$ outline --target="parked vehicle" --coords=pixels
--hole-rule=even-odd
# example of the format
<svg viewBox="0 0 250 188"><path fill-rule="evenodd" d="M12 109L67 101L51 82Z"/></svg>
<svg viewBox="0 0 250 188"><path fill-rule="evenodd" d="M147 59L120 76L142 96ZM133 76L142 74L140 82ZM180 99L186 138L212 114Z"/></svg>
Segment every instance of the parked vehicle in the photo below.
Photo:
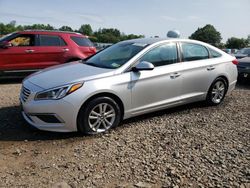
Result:
<svg viewBox="0 0 250 188"><path fill-rule="evenodd" d="M233 55L238 59L240 59L246 57L250 57L250 48L244 48L240 50L235 54Z"/></svg>
<svg viewBox="0 0 250 188"><path fill-rule="evenodd" d="M84 61L75 62L46 69L31 76L24 80L20 96L20 100L22 105L22 115L27 122L36 127L43 130L64 132L79 131L90 134L100 133L108 130L118 125L121 120L147 113L193 102L206 100L209 105L217 105L222 102L227 92L231 92L235 87L237 79L237 60L233 57L218 49L208 44L192 40L176 39L166 39L152 38L150 39L137 39L120 42L109 47L89 58Z"/></svg>
<svg viewBox="0 0 250 188"><path fill-rule="evenodd" d="M78 33L72 32L49 31L41 30L25 30L27 31L16 32L6 36L0 39L0 75L17 75L24 72L31 72L35 71L54 65L62 64L68 62L83 59L87 57L96 53L96 49L90 40L84 36Z"/></svg>
<svg viewBox="0 0 250 188"><path fill-rule="evenodd" d="M250 79L250 57L244 57L246 58L239 59L239 64L237 65L238 71L238 75L239 79Z"/></svg>
<svg viewBox="0 0 250 188"><path fill-rule="evenodd" d="M226 48L228 49L222 49L223 51L229 54L233 55L237 53L238 51L238 49L230 49Z"/></svg>

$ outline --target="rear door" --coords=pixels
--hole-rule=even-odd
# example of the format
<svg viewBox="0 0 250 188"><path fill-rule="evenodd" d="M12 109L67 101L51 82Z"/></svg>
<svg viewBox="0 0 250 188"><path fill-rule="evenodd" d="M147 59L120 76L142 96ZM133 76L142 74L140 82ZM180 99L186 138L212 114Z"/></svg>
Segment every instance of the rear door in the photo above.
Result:
<svg viewBox="0 0 250 188"><path fill-rule="evenodd" d="M36 50L36 54L39 61L37 65L38 67L43 68L50 66L55 65L62 63L65 63L68 57L69 50L66 43L61 37L57 35L39 34L39 37L38 46Z"/></svg>
<svg viewBox="0 0 250 188"><path fill-rule="evenodd" d="M216 70L218 65L218 61L214 58L210 58L209 52L207 48L204 46L199 44L184 42L180 43L182 54L182 63L183 69L181 73L183 78L183 86L181 91L183 100L184 99L188 99L193 100L203 99L205 96L211 84L216 77L217 72Z"/></svg>

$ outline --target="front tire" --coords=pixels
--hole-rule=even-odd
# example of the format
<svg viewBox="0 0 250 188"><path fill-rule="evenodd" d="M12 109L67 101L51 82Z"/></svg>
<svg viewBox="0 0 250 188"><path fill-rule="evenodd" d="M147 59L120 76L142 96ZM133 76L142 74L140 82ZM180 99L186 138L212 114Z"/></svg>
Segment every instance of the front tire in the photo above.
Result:
<svg viewBox="0 0 250 188"><path fill-rule="evenodd" d="M111 98L107 97L99 97L92 100L82 107L79 113L78 118L78 127L79 131L80 131L87 134L95 134L105 132L112 128L116 127L120 122L121 118L121 111L119 106L116 102L116 101Z"/></svg>
<svg viewBox="0 0 250 188"><path fill-rule="evenodd" d="M218 78L214 81L210 87L210 88L207 95L206 101L209 105L213 105L213 106L221 104L226 94L227 90L227 83L224 78L219 77L221 78Z"/></svg>

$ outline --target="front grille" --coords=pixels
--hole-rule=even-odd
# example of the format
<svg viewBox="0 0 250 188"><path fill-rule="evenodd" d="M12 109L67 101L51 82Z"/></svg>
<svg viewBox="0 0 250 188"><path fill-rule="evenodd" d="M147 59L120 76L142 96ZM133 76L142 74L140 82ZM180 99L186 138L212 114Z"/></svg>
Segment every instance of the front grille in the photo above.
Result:
<svg viewBox="0 0 250 188"><path fill-rule="evenodd" d="M21 97L24 102L26 102L26 101L30 95L31 93L31 91L23 86L21 92Z"/></svg>

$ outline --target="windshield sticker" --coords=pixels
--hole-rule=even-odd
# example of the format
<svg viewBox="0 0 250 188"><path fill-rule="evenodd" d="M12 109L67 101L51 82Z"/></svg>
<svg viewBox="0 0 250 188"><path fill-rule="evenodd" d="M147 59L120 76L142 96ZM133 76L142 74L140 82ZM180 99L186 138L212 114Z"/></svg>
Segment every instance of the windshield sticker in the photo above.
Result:
<svg viewBox="0 0 250 188"><path fill-rule="evenodd" d="M112 66L118 68L116 67L120 67L120 65L116 63L113 63L111 64Z"/></svg>

